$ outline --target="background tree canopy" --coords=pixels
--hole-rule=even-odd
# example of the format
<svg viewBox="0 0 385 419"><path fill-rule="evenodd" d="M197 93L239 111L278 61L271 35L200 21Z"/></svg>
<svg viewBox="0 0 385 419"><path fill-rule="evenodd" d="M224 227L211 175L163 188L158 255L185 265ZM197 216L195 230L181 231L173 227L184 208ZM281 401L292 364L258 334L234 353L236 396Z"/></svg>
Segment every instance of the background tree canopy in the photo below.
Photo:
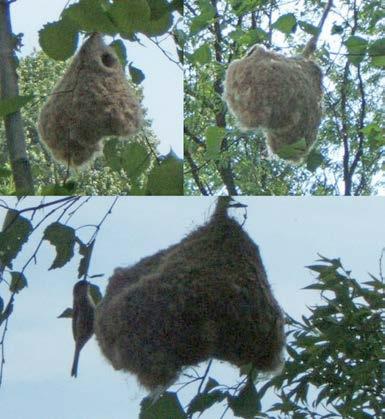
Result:
<svg viewBox="0 0 385 419"><path fill-rule="evenodd" d="M125 41L139 43L144 37L149 40L176 65L180 66L177 56L181 56L181 48L174 34L181 20L182 4L179 0L171 2L164 0L130 2L132 1L79 0L78 2L67 2L57 21L47 23L39 32L39 42L43 52L37 52L18 61L15 52L22 49L22 34L12 34L8 24L12 23L6 8L10 8L10 2L2 2L1 20L7 31L1 33L4 38L2 55L12 59L2 62L4 72L2 76L3 94L0 100L0 116L9 130L0 127L0 194L38 193L44 195L86 194L93 195L118 194L145 195L179 195L183 193L182 169L183 163L171 149L167 155L160 155L157 149L158 140L151 129L152 121L147 118L143 129L128 142L114 138L105 143L103 156L84 170L71 173L65 165L55 163L50 154L41 144L37 130L37 122L39 110L68 65L65 61L75 53L80 41L80 35L87 35L93 32L101 32L114 38L110 45L114 48L122 64L130 75L130 83L137 85L139 96L144 95L140 85L147 75L128 59ZM165 38L174 40L174 53L168 53L161 45ZM15 121L21 108L25 130L20 120ZM18 74L12 81L7 74L16 74L16 66ZM19 134L11 133L16 126ZM9 42L11 49L6 47L5 41ZM19 154L14 151L15 146Z"/></svg>
<svg viewBox="0 0 385 419"><path fill-rule="evenodd" d="M317 0L270 1L262 0L239 1L235 0L198 0L185 3L185 19L187 31L183 33L185 40L185 193L210 195L221 193L252 195L368 195L381 193L384 185L383 173L385 137L384 124L384 70L385 66L384 9L380 0L362 1L335 0L319 39L315 60L321 65L324 75L324 114L316 145L303 165L294 165L281 160L268 158L262 132L240 132L222 99L225 72L230 61L244 56L249 47L257 43L289 56L299 55L309 38L317 32L317 26L326 2Z"/></svg>

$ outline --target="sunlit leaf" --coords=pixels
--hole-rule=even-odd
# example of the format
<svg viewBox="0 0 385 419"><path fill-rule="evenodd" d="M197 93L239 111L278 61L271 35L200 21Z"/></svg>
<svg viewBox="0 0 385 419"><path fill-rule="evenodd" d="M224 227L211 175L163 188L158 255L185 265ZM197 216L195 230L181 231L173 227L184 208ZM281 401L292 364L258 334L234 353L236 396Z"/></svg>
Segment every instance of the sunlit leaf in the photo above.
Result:
<svg viewBox="0 0 385 419"><path fill-rule="evenodd" d="M384 68L385 66L385 38L383 38L375 41L369 45L369 55L371 60L371 64L376 67L380 67Z"/></svg>
<svg viewBox="0 0 385 419"><path fill-rule="evenodd" d="M133 142L126 144L122 153L123 167L126 173L130 179L137 179L141 175L149 168L151 161L149 154L149 150L142 144L138 142Z"/></svg>
<svg viewBox="0 0 385 419"><path fill-rule="evenodd" d="M118 57L118 58L124 68L127 64L127 55L126 48L122 40L114 40L110 45L114 50Z"/></svg>
<svg viewBox="0 0 385 419"><path fill-rule="evenodd" d="M211 50L208 44L203 44L191 54L190 58L193 63L198 64L202 64L200 65L207 64L211 59Z"/></svg>
<svg viewBox="0 0 385 419"><path fill-rule="evenodd" d="M64 11L63 16L64 16L72 20L77 29L88 32L100 32L108 34L115 34L117 30L106 11L98 1L92 0L80 0L79 2L70 6Z"/></svg>
<svg viewBox="0 0 385 419"><path fill-rule="evenodd" d="M279 17L274 23L272 26L276 29L288 35L289 34L295 32L297 24L297 21L294 14L293 13L289 13Z"/></svg>
<svg viewBox="0 0 385 419"><path fill-rule="evenodd" d="M183 161L179 159L172 151L161 160L159 164L155 164L148 177L147 190L147 195L183 195Z"/></svg>
<svg viewBox="0 0 385 419"><path fill-rule="evenodd" d="M352 35L345 41L345 45L347 48L349 54L348 57L349 61L356 65L360 63L364 59L367 49L368 45L368 41L363 38L358 36Z"/></svg>
<svg viewBox="0 0 385 419"><path fill-rule="evenodd" d="M146 27L146 25L150 19L151 11L149 6L146 0L115 0L109 9L109 13L113 21L118 27L120 31L126 32L134 32L139 31Z"/></svg>
<svg viewBox="0 0 385 419"><path fill-rule="evenodd" d="M215 126L211 126L206 129L205 133L206 143L206 159L215 159L219 158L222 143L224 136L225 138L226 130L220 127Z"/></svg>
<svg viewBox="0 0 385 419"><path fill-rule="evenodd" d="M63 61L69 58L75 53L78 42L78 32L69 18L55 22L46 24L39 32L39 42L41 47L46 54L53 59Z"/></svg>

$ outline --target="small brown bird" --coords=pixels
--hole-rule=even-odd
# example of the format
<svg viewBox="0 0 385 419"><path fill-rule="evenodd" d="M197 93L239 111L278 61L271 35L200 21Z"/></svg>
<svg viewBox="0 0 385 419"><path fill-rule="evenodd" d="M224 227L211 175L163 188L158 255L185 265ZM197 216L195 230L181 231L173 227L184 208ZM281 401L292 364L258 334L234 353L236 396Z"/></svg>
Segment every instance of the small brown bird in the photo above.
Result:
<svg viewBox="0 0 385 419"><path fill-rule="evenodd" d="M72 324L73 334L75 341L75 353L71 372L71 376L76 377L80 352L81 350L94 333L94 313L95 307L90 295L89 294L89 283L84 280L75 283L73 290L73 311Z"/></svg>

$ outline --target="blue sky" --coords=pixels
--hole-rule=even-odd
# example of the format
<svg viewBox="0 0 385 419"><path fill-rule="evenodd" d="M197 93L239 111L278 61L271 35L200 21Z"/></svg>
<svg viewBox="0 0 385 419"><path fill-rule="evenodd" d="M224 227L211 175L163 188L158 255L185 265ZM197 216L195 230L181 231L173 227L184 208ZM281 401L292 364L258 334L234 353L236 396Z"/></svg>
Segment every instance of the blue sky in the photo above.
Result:
<svg viewBox="0 0 385 419"><path fill-rule="evenodd" d="M94 339L84 348L81 356L79 377L75 381L70 376L74 345L69 320L56 318L71 302L73 285L76 281L77 257L62 269L47 271L55 255L49 244L44 244L36 264L26 271L29 285L17 298L15 309L10 322L6 345L5 383L0 390L1 417L16 419L124 419L137 417L140 401L146 393L138 386L134 377L114 371L103 358ZM329 257L341 257L345 267L352 270L354 277L360 281L368 280L368 272L378 275L378 260L385 241L385 226L383 219L385 200L380 198L259 198L240 198L239 201L249 205L245 228L258 245L276 298L288 313L297 318L306 312L306 307L319 301L317 291L300 290L313 280L313 275L304 267L317 260L317 252ZM105 273L105 278L95 279L103 291L108 277L115 267L133 264L141 258L178 241L194 228L207 220L215 200L210 198L188 197L135 197L121 198L102 228L98 237L91 265L91 274ZM70 225L77 227L98 222L112 202L113 197L92 199L71 221ZM217 363L212 377L229 384L234 383L238 376L235 369L225 364ZM19 269L30 255L37 243L37 236L26 245L14 265L15 270ZM203 419L218 418L222 409L214 410L209 414L202 415ZM187 389L182 395L183 402L187 404L193 393L193 389ZM22 208L38 202L38 198L28 198L20 203ZM87 227L78 231L85 240L91 232ZM231 214L242 221L243 210L233 210ZM0 208L0 224L5 212ZM0 286L0 293L5 297L5 288ZM2 198L11 204L15 198Z"/></svg>
<svg viewBox="0 0 385 419"><path fill-rule="evenodd" d="M152 125L153 129L160 141L159 151L163 154L167 154L171 147L181 158L183 154L183 73L177 65L166 58L161 51L144 37L140 39L144 46L134 43L126 42L128 60L145 73L146 78L142 84L144 91L144 105L148 110L148 117L153 120ZM17 0L11 7L11 16L14 33L24 33L22 55L26 55L32 52L34 48L40 49L38 42L38 32L46 23L58 20L60 14L66 4L66 0ZM169 39L162 44L163 48L175 58L176 54L173 44Z"/></svg>

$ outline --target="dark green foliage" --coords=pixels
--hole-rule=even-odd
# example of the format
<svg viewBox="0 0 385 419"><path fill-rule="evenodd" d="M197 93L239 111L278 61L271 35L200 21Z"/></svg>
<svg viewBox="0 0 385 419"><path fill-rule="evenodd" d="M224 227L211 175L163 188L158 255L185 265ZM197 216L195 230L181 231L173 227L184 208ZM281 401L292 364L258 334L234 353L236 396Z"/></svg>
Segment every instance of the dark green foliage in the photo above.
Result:
<svg viewBox="0 0 385 419"><path fill-rule="evenodd" d="M43 238L48 241L54 246L56 251L56 255L55 259L49 269L54 269L63 267L67 263L71 260L74 255L74 248L76 241L75 230L71 227L69 227L58 222L50 224L45 230L44 233Z"/></svg>
<svg viewBox="0 0 385 419"><path fill-rule="evenodd" d="M166 392L154 403L151 399L147 398L143 399L141 403L141 409L139 417L141 419L187 419L187 416L182 407L176 393Z"/></svg>
<svg viewBox="0 0 385 419"><path fill-rule="evenodd" d="M14 260L21 250L23 245L27 242L29 237L33 230L31 222L27 219L20 215L18 211L10 209L7 213L3 229L0 233L0 260L2 266L12 268L12 261Z"/></svg>
<svg viewBox="0 0 385 419"><path fill-rule="evenodd" d="M303 293L313 290L321 293L321 303L309 308L310 312L299 321L287 316L288 331L287 358L283 372L269 380L261 382L267 378L257 376L254 369L249 365L241 369L241 381L230 387L217 381L208 375L209 368L203 376L191 377L191 383L203 381L199 387L206 382L203 391L198 391L188 404L187 413L191 416L195 413L201 414L220 403L226 411L230 409L235 417L250 418L269 418L273 419L306 418L322 419L333 418L382 418L385 414L385 285L383 277L377 278L371 274L368 282L358 282L342 265L339 259L322 258L308 268L317 275L315 282L306 287Z"/></svg>
<svg viewBox="0 0 385 419"><path fill-rule="evenodd" d="M360 283L345 270L338 259L329 259L322 257L319 264L308 267L317 274L317 281L305 288L321 292L322 303L310 309L311 314L298 321L289 317L288 321L290 326L288 352L289 357L282 375L273 379L270 383L276 390L281 401L275 404L271 410L275 412L284 412L289 416L325 418L330 417L362 418L367 417L383 417L385 413L385 378L384 374L385 360L385 281L371 276L371 281ZM326 407L332 415L322 413Z"/></svg>

